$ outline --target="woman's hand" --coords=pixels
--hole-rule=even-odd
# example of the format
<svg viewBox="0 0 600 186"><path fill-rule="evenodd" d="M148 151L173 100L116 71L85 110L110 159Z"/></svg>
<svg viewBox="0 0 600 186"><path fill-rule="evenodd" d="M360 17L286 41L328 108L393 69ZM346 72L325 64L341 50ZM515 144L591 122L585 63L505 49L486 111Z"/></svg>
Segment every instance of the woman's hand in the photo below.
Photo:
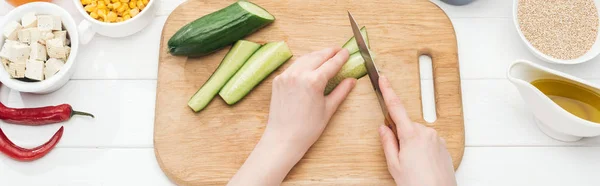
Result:
<svg viewBox="0 0 600 186"><path fill-rule="evenodd" d="M317 140L324 130L331 117L355 85L356 79L347 79L341 82L332 93L324 97L324 90L329 79L333 78L348 59L349 55L347 50L329 48L311 53L298 58L294 63L274 80L272 94L268 124L261 139L242 167L230 181L229 185L279 185L291 169Z"/></svg>
<svg viewBox="0 0 600 186"><path fill-rule="evenodd" d="M404 107L392 88L387 78L381 76L379 82L381 90L391 117L397 126L397 136L385 125L380 126L379 131L387 162L388 169L398 186L418 186L422 185L441 186L456 186L454 171L451 157L446 148L445 141L437 135L435 129L430 128L418 123L412 122L408 116Z"/></svg>

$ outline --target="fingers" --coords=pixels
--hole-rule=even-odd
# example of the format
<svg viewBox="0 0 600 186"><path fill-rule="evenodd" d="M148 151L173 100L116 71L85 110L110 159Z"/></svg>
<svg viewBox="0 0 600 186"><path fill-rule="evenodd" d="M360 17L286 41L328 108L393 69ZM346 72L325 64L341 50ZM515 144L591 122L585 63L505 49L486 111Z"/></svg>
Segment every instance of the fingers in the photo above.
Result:
<svg viewBox="0 0 600 186"><path fill-rule="evenodd" d="M327 113L330 117L334 114L341 103L345 100L347 96L355 86L356 84L356 79L350 78L344 80L327 96L326 97L326 105L328 113Z"/></svg>
<svg viewBox="0 0 600 186"><path fill-rule="evenodd" d="M317 74L321 74L325 76L328 80L332 78L339 72L343 65L347 62L349 57L349 53L347 49L342 49L326 62L319 67L316 71Z"/></svg>
<svg viewBox="0 0 600 186"><path fill-rule="evenodd" d="M397 127L398 139L402 139L403 136L409 136L413 133L413 129L414 125L411 121L404 107L392 88L388 80L385 76L380 76L379 80L380 88L390 115L394 121Z"/></svg>
<svg viewBox="0 0 600 186"><path fill-rule="evenodd" d="M335 55L340 49L341 48L327 48L325 49L324 49L307 54L298 59L294 65L293 66L294 69L299 70L309 70L311 71L318 68L324 63Z"/></svg>
<svg viewBox="0 0 600 186"><path fill-rule="evenodd" d="M385 156L389 171L393 174L393 171L397 170L397 166L399 162L399 150L398 141L391 130L391 129L384 125L381 125L378 130L380 135L381 141L384 151Z"/></svg>

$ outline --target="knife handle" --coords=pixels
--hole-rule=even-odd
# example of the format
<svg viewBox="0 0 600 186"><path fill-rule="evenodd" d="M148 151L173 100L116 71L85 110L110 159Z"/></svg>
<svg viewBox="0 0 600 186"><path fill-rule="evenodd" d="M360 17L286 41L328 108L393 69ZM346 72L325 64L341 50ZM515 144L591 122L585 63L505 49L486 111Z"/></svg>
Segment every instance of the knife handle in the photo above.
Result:
<svg viewBox="0 0 600 186"><path fill-rule="evenodd" d="M389 113L385 115L385 122L386 126L387 126L392 130L395 135L396 139L398 136L397 129L396 125L389 114Z"/></svg>

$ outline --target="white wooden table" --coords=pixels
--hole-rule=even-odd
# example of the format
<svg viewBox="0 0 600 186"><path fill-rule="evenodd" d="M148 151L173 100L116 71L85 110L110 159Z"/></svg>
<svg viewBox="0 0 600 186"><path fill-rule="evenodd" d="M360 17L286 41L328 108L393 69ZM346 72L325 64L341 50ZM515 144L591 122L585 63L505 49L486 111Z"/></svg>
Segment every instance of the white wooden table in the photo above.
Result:
<svg viewBox="0 0 600 186"><path fill-rule="evenodd" d="M0 122L0 126L11 140L20 146L31 147L44 143L61 126L65 126L65 132L62 140L54 151L38 161L27 163L18 162L0 154L0 185L59 185L64 186L137 185L173 185L161 171L155 159L153 148L153 129L159 42L163 25L170 12L185 0L160 0L156 19L146 30L129 37L116 39L98 36L80 50L77 61L79 65L71 81L59 91L46 95L22 94L4 87L0 88L0 101L11 107L31 107L69 103L79 110L93 112L97 119L77 117L65 123L39 127L18 126ZM447 13L452 20L457 33L459 48L466 134L466 148L462 164L457 172L458 185L465 186L545 185L552 186L574 185L583 186L598 186L600 182L600 138L591 138L573 143L559 142L548 137L538 130L532 116L517 91L505 78L508 65L517 59L528 59L571 74L600 83L600 58L581 65L567 66L549 65L538 60L527 50L518 37L512 21L512 0L477 0L470 5L457 7L446 5L435 0ZM82 18L75 10L71 0L53 0L58 4L70 11L78 23ZM10 6L3 1L0 5L0 18L11 10Z"/></svg>

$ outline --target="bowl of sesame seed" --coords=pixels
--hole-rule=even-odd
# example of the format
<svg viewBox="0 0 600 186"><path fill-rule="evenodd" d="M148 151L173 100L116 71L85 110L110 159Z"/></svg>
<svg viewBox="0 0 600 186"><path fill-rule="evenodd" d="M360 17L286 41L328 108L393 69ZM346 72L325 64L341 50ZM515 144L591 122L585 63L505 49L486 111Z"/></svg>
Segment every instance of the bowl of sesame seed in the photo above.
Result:
<svg viewBox="0 0 600 186"><path fill-rule="evenodd" d="M577 64L589 61L600 54L600 38L598 30L600 24L598 7L600 0L514 0L513 11L513 20L520 37L535 56L547 62L559 64Z"/></svg>

